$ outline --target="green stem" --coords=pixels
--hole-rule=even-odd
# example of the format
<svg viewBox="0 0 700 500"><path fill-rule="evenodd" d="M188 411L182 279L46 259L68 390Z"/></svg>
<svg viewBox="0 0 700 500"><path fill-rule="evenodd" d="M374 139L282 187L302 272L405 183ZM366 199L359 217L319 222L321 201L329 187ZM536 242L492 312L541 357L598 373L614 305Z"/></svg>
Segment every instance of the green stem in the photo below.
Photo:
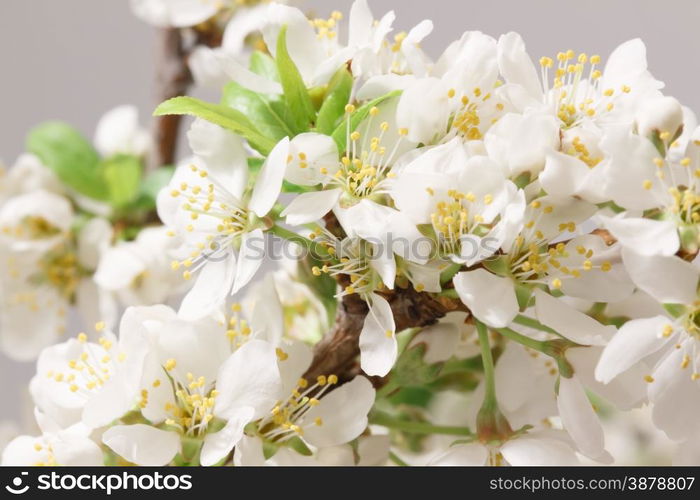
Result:
<svg viewBox="0 0 700 500"><path fill-rule="evenodd" d="M485 394L482 408L489 408L493 409L497 408L495 381L495 372L493 358L490 346L486 325L475 319L476 327L478 333L484 372L485 382Z"/></svg>
<svg viewBox="0 0 700 500"><path fill-rule="evenodd" d="M391 415L381 412L373 412L370 418L372 424L380 425L392 429L417 434L435 434L472 437L473 433L467 427L446 426L434 425L429 423L404 420L393 417Z"/></svg>
<svg viewBox="0 0 700 500"><path fill-rule="evenodd" d="M449 288L451 289L446 289L434 294L436 296L444 297L454 299L459 299L459 295L455 289Z"/></svg>
<svg viewBox="0 0 700 500"><path fill-rule="evenodd" d="M543 341L538 341L507 328L496 329L496 331L507 338L537 351L550 355L547 342Z"/></svg>
<svg viewBox="0 0 700 500"><path fill-rule="evenodd" d="M558 339L547 341L538 341L518 333L508 328L502 328L495 330L505 337L553 358L557 363L560 374L566 378L570 378L574 372L573 368L566 358L565 354L565 350L570 347L574 347L579 345L565 339Z"/></svg>
<svg viewBox="0 0 700 500"><path fill-rule="evenodd" d="M542 324L536 320L532 318L522 315L517 315L514 320L514 323L556 335L561 336L558 332Z"/></svg>
<svg viewBox="0 0 700 500"><path fill-rule="evenodd" d="M305 237L278 225L274 225L268 230L272 233L284 239L301 245L316 258L328 258L331 256L327 249L319 244Z"/></svg>
<svg viewBox="0 0 700 500"><path fill-rule="evenodd" d="M409 466L409 464L403 460L397 455L394 452L390 451L389 453L389 457L392 462L399 466Z"/></svg>

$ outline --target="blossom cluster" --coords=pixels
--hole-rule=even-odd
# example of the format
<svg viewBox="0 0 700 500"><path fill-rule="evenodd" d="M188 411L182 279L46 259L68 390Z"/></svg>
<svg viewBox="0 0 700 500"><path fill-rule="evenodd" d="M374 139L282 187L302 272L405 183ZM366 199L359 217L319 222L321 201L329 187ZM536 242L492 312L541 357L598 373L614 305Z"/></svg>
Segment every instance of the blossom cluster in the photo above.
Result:
<svg viewBox="0 0 700 500"><path fill-rule="evenodd" d="M678 445L677 463L697 463L700 426L700 128L693 112L662 92L663 84L649 72L642 40L626 41L606 56L566 50L533 60L516 32L494 38L478 31L467 31L433 60L420 46L434 26L425 20L406 32L393 32L393 11L376 20L365 0L354 1L345 24L342 12L311 21L299 8L274 3L232 8L236 2L132 1L139 14L157 24L183 28L206 22L228 23L221 47L201 47L190 61L196 82L223 90L219 104L182 96L161 103L155 115L194 115L186 135L191 153L171 172L163 167L151 184L135 173L135 185L162 186L155 197L129 188L128 163L142 158L149 146L131 108L118 108L100 122L94 147L106 186L105 197L66 174L56 133L39 129L30 136L28 153L0 180L1 336L3 349L21 359L39 358L30 389L42 435L17 437L4 451L3 463L185 465L408 465L557 465L612 462L601 421L605 411L649 408L652 424ZM264 273L272 239L286 241L295 254L278 271ZM89 329L70 340L59 339L69 308L78 306ZM243 43L250 31L259 35L252 50Z"/></svg>

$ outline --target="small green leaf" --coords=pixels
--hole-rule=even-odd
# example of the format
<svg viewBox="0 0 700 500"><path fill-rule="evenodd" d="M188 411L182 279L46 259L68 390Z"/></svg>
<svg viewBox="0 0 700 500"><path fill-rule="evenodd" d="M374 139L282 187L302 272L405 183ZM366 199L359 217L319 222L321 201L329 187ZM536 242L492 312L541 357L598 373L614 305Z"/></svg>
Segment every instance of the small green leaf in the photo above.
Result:
<svg viewBox="0 0 700 500"><path fill-rule="evenodd" d="M154 112L154 116L169 115L189 115L196 116L234 132L247 139L251 146L264 155L268 155L276 143L273 139L266 137L257 130L244 114L237 110L221 105L209 103L190 97L181 96L170 99L160 104Z"/></svg>
<svg viewBox="0 0 700 500"><path fill-rule="evenodd" d="M122 207L134 201L139 194L139 190L141 178L142 166L139 158L129 155L119 154L104 160L100 164L100 168L107 185L109 193L109 199L110 203L117 207Z"/></svg>
<svg viewBox="0 0 700 500"><path fill-rule="evenodd" d="M393 370L393 377L400 386L420 386L433 381L439 376L443 365L442 363L429 364L424 361L424 356L427 349L426 344L420 343L402 352Z"/></svg>
<svg viewBox="0 0 700 500"><path fill-rule="evenodd" d="M109 199L109 191L98 167L100 159L98 154L90 143L76 130L68 124L61 122L47 122L36 127L30 131L26 141L26 149L37 156L46 166L52 170L63 183L79 193L94 199L103 201Z"/></svg>
<svg viewBox="0 0 700 500"><path fill-rule="evenodd" d="M346 148L347 134L353 132L368 115L370 110L374 107L379 105L383 102L390 98L401 94L401 90L395 90L368 102L353 113L350 118L350 125L349 130L345 119L340 123L332 133L332 137L338 146L339 151L344 152Z"/></svg>
<svg viewBox="0 0 700 500"><path fill-rule="evenodd" d="M285 121L293 126L296 133L302 133L309 130L310 123L314 120L316 113L310 97L302 78L297 67L287 51L286 35L287 27L283 26L280 31L277 42L276 59L276 63L290 116Z"/></svg>
<svg viewBox="0 0 700 500"><path fill-rule="evenodd" d="M263 443L263 455L266 460L270 459L276 454L279 449L278 445L270 441L264 440Z"/></svg>
<svg viewBox="0 0 700 500"><path fill-rule="evenodd" d="M277 142L287 136L294 136L293 132L287 124L284 117L289 115L285 105L279 97L269 97L252 91L243 87L235 82L230 82L225 86L221 104L237 110L244 114L261 133Z"/></svg>
<svg viewBox="0 0 700 500"><path fill-rule="evenodd" d="M288 446L294 450L298 453L303 456L311 456L313 453L304 442L302 439L295 435L294 437L287 441Z"/></svg>
<svg viewBox="0 0 700 500"><path fill-rule="evenodd" d="M255 51L251 56L250 61L250 70L253 72L270 80L280 82L279 74L275 60L269 55L259 51Z"/></svg>
<svg viewBox="0 0 700 500"><path fill-rule="evenodd" d="M316 123L316 127L319 132L329 135L335 130L338 120L343 116L345 107L349 100L353 83L353 79L351 75L344 66L335 74L329 83L325 98L319 111Z"/></svg>

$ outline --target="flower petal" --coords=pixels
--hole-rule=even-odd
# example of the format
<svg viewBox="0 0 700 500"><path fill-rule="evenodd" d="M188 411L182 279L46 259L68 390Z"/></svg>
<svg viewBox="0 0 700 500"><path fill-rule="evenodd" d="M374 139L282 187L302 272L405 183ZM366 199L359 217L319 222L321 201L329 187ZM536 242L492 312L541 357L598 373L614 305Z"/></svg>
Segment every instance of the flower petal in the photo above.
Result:
<svg viewBox="0 0 700 500"><path fill-rule="evenodd" d="M395 323L390 305L384 298L377 294L372 294L368 301L369 312L365 318L363 326L359 339L359 344L361 355L361 366L364 372L372 376L385 376L391 369L396 359L397 353L397 342L395 336Z"/></svg>
<svg viewBox="0 0 700 500"><path fill-rule="evenodd" d="M680 246L677 228L673 221L665 220L661 221L632 217L628 218L600 216L601 222L623 246L628 248L640 255L647 256L659 255L666 256L674 256Z"/></svg>
<svg viewBox="0 0 700 500"><path fill-rule="evenodd" d="M162 466L168 464L180 450L180 436L176 433L163 430L145 424L136 424L134 425L117 425L108 429L102 436L102 442L123 458L130 462L146 466Z"/></svg>
<svg viewBox="0 0 700 500"><path fill-rule="evenodd" d="M346 443L359 436L367 426L367 415L374 403L375 397L375 391L368 379L362 376L357 376L351 381L341 386L322 398L317 406L310 408L305 420L313 423L304 427L304 438L311 444L317 447L325 447L334 446ZM321 418L322 425L313 424L317 418Z"/></svg>
<svg viewBox="0 0 700 500"><path fill-rule="evenodd" d="M649 294L662 303L691 304L696 298L698 282L700 275L700 270L692 264L674 256L669 257L661 256L643 256L629 249L623 249L622 253L623 261L633 282L641 289Z"/></svg>
<svg viewBox="0 0 700 500"><path fill-rule="evenodd" d="M453 282L459 296L462 301L477 319L494 328L500 328L508 326L518 313L519 308L513 283L509 278L497 276L483 269L461 272L454 277Z"/></svg>
<svg viewBox="0 0 700 500"><path fill-rule="evenodd" d="M300 194L290 202L281 214L282 216L286 216L286 223L290 225L300 225L316 221L320 219L330 211L336 204L342 192L340 189L331 189L305 193Z"/></svg>
<svg viewBox="0 0 700 500"><path fill-rule="evenodd" d="M615 326L603 325L594 319L570 306L561 300L555 298L540 289L535 289L536 302L535 309L538 320L543 324L553 329L565 337L577 343L585 345L605 345L615 333Z"/></svg>
<svg viewBox="0 0 700 500"><path fill-rule="evenodd" d="M669 338L662 335L664 328L671 323L668 317L657 316L652 318L634 319L624 324L613 337L603 351L595 371L596 379L604 383L608 383L614 378L634 365L647 356L659 350L668 342Z"/></svg>
<svg viewBox="0 0 700 500"><path fill-rule="evenodd" d="M231 451L239 442L244 434L244 428L253 418L255 411L253 407L245 407L237 408L230 416L224 428L217 432L206 435L200 455L200 461L203 466L210 466L215 464L227 456Z"/></svg>
<svg viewBox="0 0 700 500"><path fill-rule="evenodd" d="M568 432L581 452L593 460L605 459L607 453L604 448L604 437L602 428L597 416L582 386L576 377L568 378L560 377L557 404L564 429Z"/></svg>
<svg viewBox="0 0 700 500"><path fill-rule="evenodd" d="M281 190L286 168L286 163L290 147L289 137L280 140L269 154L257 177L249 205L250 210L260 217L264 217L270 210L276 202Z"/></svg>

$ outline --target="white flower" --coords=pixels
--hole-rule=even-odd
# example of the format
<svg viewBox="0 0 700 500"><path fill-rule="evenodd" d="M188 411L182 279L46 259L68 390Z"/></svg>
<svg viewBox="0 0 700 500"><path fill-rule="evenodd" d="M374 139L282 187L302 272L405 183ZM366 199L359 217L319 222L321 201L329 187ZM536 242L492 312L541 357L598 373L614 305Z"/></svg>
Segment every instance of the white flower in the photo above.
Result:
<svg viewBox="0 0 700 500"><path fill-rule="evenodd" d="M413 72L418 78L410 80L405 78L401 87L405 87L397 111L397 124L408 129L408 137L418 143L429 144L445 142L456 136L466 141L481 140L489 127L503 115L504 106L497 89L498 70L496 56L496 40L480 32L465 32L460 40L453 42L430 69ZM408 43L408 37L401 45Z"/></svg>
<svg viewBox="0 0 700 500"><path fill-rule="evenodd" d="M392 167L401 154L416 146L405 138L405 132L390 125L397 101L393 98L369 110L369 116L350 134L349 123L354 106L348 105L346 118L348 125L346 153L340 159L337 146L332 138L322 134L312 133L300 134L290 141L288 155L278 157L283 163L272 168L286 168L285 178L293 183L305 186L321 185L322 190L303 193L296 197L282 212L289 224L298 225L318 220L332 210L349 237L357 236L384 245L390 245L393 251L414 262L425 263L430 247L420 243L424 238L407 216L400 211L388 206L385 202L393 176Z"/></svg>
<svg viewBox="0 0 700 500"><path fill-rule="evenodd" d="M33 154L25 153L19 156L11 168L7 169L0 161L0 205L12 197L31 192L42 190L54 193L61 194L65 190L58 179L52 171L48 168Z"/></svg>
<svg viewBox="0 0 700 500"><path fill-rule="evenodd" d="M123 105L111 109L101 117L97 125L93 142L97 150L103 157L107 157L118 154L125 154L137 156L144 156L150 147L151 143L149 132L139 124L137 107L130 105Z"/></svg>
<svg viewBox="0 0 700 500"><path fill-rule="evenodd" d="M359 376L326 395L326 391L338 382L336 376L321 376L314 385L309 385L304 381L293 390L289 399L280 401L272 409L271 413L257 423L257 435L244 437L234 453L234 463L238 465L263 465L265 461L263 450L263 440L280 447L295 437L299 437L316 451L315 455L319 460L330 459L330 453L338 451L338 447L351 441L360 435L367 427L367 415L374 402L375 392L371 384L365 377ZM283 448L276 453L283 452L282 456L275 455L272 459L287 465L299 465L304 464L302 455Z"/></svg>
<svg viewBox="0 0 700 500"><path fill-rule="evenodd" d="M644 377L648 384L649 401L654 404L652 416L655 425L664 431L671 439L680 440L687 438L699 429L696 414L700 409L700 352L698 319L700 315L697 292L700 271L697 265L686 262L677 257L645 256L626 250L623 256L631 277L640 288L651 295L662 304L675 304L672 309L674 314L632 319L624 324L606 347L596 369L596 378L602 382L607 383L619 376L622 371L639 364L652 367Z"/></svg>
<svg viewBox="0 0 700 500"><path fill-rule="evenodd" d="M4 352L16 359L23 360L34 359L40 351L66 331L66 323L71 306L75 306L86 324L104 321L111 326L116 316L115 304L110 293L98 287L90 275L97 265L101 253L107 246L113 230L108 222L99 218L92 219L81 228L77 236L71 233L56 233L56 229L42 217L26 216L19 227L23 241L13 243L14 251L0 252L2 260L0 295L0 320L2 324L0 344Z"/></svg>
<svg viewBox="0 0 700 500"><path fill-rule="evenodd" d="M139 387L145 357L148 352L147 332L144 326L138 322L138 309L128 309L121 320L119 340L101 323L94 327L100 335L97 343L88 341L88 336L81 332L77 337L44 349L40 355L37 364L37 373L31 381L30 390L36 406L63 428L81 422L92 429L106 426L135 407L139 401Z"/></svg>
<svg viewBox="0 0 700 500"><path fill-rule="evenodd" d="M202 465L212 465L225 458L242 437L244 428L249 422L262 416L274 402L280 390L280 378L274 346L263 341L251 340L229 355L214 343L205 346L198 342L198 331L181 322L178 330L160 333L158 347L149 357L142 382L142 413L154 424L165 424L165 429L142 424L114 426L104 433L103 442L118 454L130 461L142 465L164 465L170 462L181 449L181 437L202 439L201 460ZM208 426L215 417L225 424L221 430L210 432ZM211 353L218 357L218 362L212 362ZM191 351L198 346L200 351ZM170 322L171 328L177 324Z"/></svg>
<svg viewBox="0 0 700 500"><path fill-rule="evenodd" d="M158 196L158 212L164 223L183 239L184 259L173 262L173 269L184 268L183 277L188 280L196 271L200 271L196 282L183 301L180 312L183 317L195 319L207 316L223 303L228 295L237 292L250 281L262 263L265 254L263 232L268 226L263 218L270 212L281 190L284 173L284 159L288 156L289 142L286 138L273 149L258 175L252 192L247 189L248 171L246 157L240 137L202 120L198 120L193 123L188 135L192 149L200 166L193 164L179 167L170 183Z"/></svg>
<svg viewBox="0 0 700 500"><path fill-rule="evenodd" d="M644 137L648 137L655 132L659 134L666 133L673 137L683 124L683 111L681 105L675 98L665 96L645 101L636 112L636 122L638 134Z"/></svg>
<svg viewBox="0 0 700 500"><path fill-rule="evenodd" d="M160 27L187 27L196 25L205 21L225 8L232 8L239 3L232 0L213 1L205 0L130 0L132 10L137 17L150 24Z"/></svg>
<svg viewBox="0 0 700 500"><path fill-rule="evenodd" d="M574 450L568 442L564 434L553 431L534 431L515 436L511 439L499 445L486 445L479 443L462 444L454 445L442 454L431 461L428 465L443 466L481 466L485 465L538 466L547 466L574 465L579 463Z"/></svg>
<svg viewBox="0 0 700 500"><path fill-rule="evenodd" d="M168 256L175 242L173 238L168 236L166 227L147 227L140 232L135 240L128 242L121 242L105 251L94 274L94 279L101 289L113 292L124 306L147 305L161 303L183 291L181 276L171 269L171 260Z"/></svg>
<svg viewBox="0 0 700 500"><path fill-rule="evenodd" d="M435 234L440 255L469 266L495 253L501 244L492 234L499 222L499 218L515 200L516 186L505 178L498 166L485 156L469 156L460 140L454 139L446 144L429 149L402 167L391 187L391 195L399 210L410 217L414 225L430 224Z"/></svg>
<svg viewBox="0 0 700 500"><path fill-rule="evenodd" d="M88 466L103 465L102 449L90 438L90 429L79 423L65 429L57 425L48 417L35 409L35 416L42 434L38 436L21 435L12 440L3 450L1 464L5 466Z"/></svg>

